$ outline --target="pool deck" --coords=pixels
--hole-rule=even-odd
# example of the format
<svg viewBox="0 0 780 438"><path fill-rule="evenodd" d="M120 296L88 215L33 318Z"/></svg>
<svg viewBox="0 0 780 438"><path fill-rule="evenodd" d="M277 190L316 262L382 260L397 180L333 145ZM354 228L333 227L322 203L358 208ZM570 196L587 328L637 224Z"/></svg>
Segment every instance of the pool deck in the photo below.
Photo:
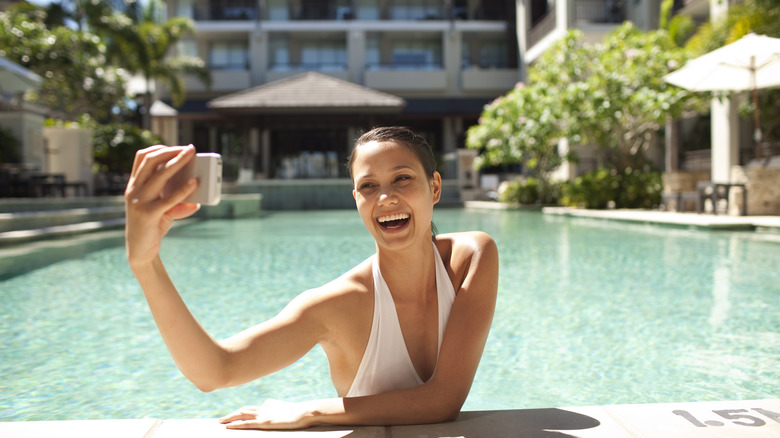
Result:
<svg viewBox="0 0 780 438"><path fill-rule="evenodd" d="M119 438L195 438L259 436L292 438L297 437L406 438L461 437L526 437L537 438L574 437L585 438L598 437L621 438L719 438L780 437L780 399L761 400L623 405L463 412L457 421L438 424L380 427L382 426L313 428L302 431L255 431L227 430L214 419L149 419L6 422L0 423L0 436L4 438L45 438L49 437L78 438L106 437Z"/></svg>
<svg viewBox="0 0 780 438"><path fill-rule="evenodd" d="M682 213L667 211L632 209L598 210L566 207L531 207L528 209L539 210L548 215L607 220L645 224L653 224L713 230L734 231L759 231L780 232L780 216L746 216L714 215L710 213ZM466 208L489 209L522 209L526 207L496 202L474 201L469 201L463 204Z"/></svg>
<svg viewBox="0 0 780 438"><path fill-rule="evenodd" d="M541 210L546 214L584 218L613 220L627 222L643 223L700 228L714 230L728 230L732 231L747 230L780 231L780 216L737 216L673 212L652 210L594 210L557 207L546 207Z"/></svg>

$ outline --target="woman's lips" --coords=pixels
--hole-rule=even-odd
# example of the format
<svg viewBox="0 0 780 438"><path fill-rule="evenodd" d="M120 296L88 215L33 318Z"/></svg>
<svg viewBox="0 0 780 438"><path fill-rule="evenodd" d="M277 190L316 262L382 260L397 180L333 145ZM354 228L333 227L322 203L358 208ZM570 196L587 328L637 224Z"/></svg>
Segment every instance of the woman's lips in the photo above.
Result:
<svg viewBox="0 0 780 438"><path fill-rule="evenodd" d="M399 228L403 226L409 221L410 215L406 213L395 213L382 216L376 219L380 226L387 229L392 229Z"/></svg>

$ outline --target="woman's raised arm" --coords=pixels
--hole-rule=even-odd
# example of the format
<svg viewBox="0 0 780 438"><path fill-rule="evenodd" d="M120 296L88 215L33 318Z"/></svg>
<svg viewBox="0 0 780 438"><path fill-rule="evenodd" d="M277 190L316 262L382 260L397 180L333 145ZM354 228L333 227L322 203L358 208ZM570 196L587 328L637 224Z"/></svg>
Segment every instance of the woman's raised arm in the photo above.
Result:
<svg viewBox="0 0 780 438"><path fill-rule="evenodd" d="M194 179L165 198L160 195L167 181L195 155L194 147L172 147L154 146L137 152L125 194L126 210L126 247L129 264L142 289L159 330L177 366L185 376L201 390L209 391L226 386L231 386L260 377L284 366L305 354L316 342L313 334L317 332L312 314L303 310L306 304L305 295L294 301L276 318L222 342L217 342L204 330L186 306L166 271L159 254L162 239L175 220L189 216L198 210L198 205L181 202L195 190L197 184ZM254 356L251 364L246 364L247 350L252 350Z"/></svg>

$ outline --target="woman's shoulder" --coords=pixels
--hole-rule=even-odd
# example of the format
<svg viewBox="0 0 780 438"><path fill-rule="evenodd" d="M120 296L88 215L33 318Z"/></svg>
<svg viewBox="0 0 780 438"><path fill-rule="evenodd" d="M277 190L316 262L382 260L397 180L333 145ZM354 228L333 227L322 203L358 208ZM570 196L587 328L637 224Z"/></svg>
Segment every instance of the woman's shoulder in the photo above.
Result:
<svg viewBox="0 0 780 438"><path fill-rule="evenodd" d="M440 251L445 250L452 253L452 257L459 256L469 257L487 251L491 252L496 250L496 244L492 237L488 234L482 231L468 231L443 234L436 236L436 241Z"/></svg>
<svg viewBox="0 0 780 438"><path fill-rule="evenodd" d="M310 305L324 309L331 308L350 307L352 304L358 306L365 303L366 298L370 298L373 291L373 280L371 268L371 257L351 269L335 279L323 285L306 291L301 294L300 298L304 300Z"/></svg>
<svg viewBox="0 0 780 438"><path fill-rule="evenodd" d="M494 269L483 270L483 268L490 267L497 268L498 262L498 253L496 245L492 237L487 233L480 231L461 232L436 235L436 244L454 285L462 285L466 277L480 271L490 272Z"/></svg>

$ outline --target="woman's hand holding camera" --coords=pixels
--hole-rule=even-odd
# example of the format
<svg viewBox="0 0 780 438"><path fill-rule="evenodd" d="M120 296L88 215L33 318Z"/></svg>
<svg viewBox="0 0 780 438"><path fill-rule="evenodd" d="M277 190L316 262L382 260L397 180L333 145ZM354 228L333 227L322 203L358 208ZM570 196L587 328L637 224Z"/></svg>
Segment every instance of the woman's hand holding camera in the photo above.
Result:
<svg viewBox="0 0 780 438"><path fill-rule="evenodd" d="M163 197L162 192L166 182L195 156L195 148L191 146L166 147L157 145L137 151L130 178L124 195L126 212L126 240L128 261L132 267L139 266L152 262L158 255L162 238L170 228L174 220L187 217L195 213L200 208L198 204L182 203L197 187L198 182L194 177L179 189Z"/></svg>

